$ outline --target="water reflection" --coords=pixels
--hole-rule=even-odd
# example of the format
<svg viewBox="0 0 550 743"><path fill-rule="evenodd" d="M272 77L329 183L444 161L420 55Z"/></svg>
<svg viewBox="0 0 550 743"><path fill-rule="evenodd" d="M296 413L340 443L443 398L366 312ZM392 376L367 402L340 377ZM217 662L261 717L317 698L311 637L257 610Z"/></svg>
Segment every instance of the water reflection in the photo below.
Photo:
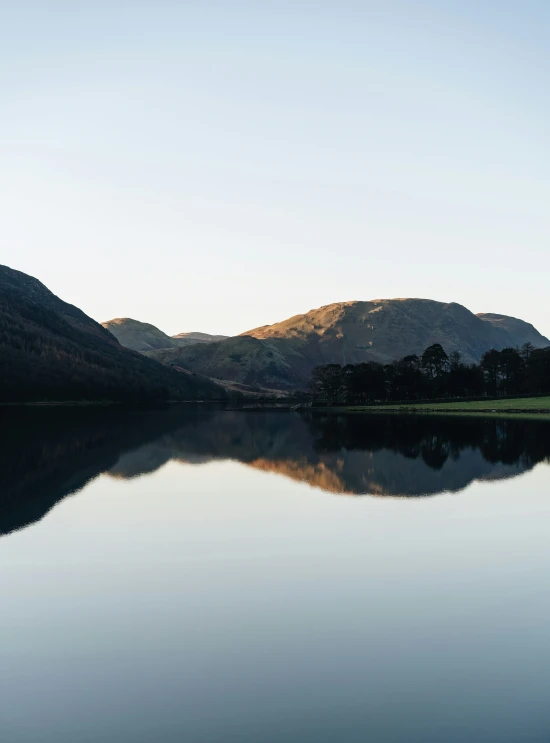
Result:
<svg viewBox="0 0 550 743"><path fill-rule="evenodd" d="M474 480L491 480L519 475L550 457L550 426L544 421L436 417L300 415L293 413L253 413L179 408L167 411L59 410L29 410L4 414L0 431L0 532L6 534L42 518L60 499L81 489L90 480L104 472L115 478L132 478L154 472L171 460L194 465L221 459L231 459L263 471L276 473L334 493L404 496L431 495L445 491L458 492Z"/></svg>

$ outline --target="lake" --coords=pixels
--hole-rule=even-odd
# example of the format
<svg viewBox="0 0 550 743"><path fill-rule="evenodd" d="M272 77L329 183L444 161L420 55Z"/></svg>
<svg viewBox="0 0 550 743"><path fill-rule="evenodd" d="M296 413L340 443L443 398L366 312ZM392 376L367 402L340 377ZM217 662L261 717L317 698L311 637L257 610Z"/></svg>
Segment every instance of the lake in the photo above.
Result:
<svg viewBox="0 0 550 743"><path fill-rule="evenodd" d="M360 743L542 742L550 740L550 591L550 424L543 421L426 416L338 415L236 411L183 407L162 411L29 409L2 411L0 459L1 681L0 732L7 743Z"/></svg>

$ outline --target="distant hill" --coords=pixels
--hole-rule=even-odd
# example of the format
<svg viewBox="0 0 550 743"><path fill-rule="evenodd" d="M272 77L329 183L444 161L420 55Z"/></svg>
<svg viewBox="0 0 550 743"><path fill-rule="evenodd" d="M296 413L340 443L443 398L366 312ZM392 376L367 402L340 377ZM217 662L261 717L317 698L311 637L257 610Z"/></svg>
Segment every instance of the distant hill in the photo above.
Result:
<svg viewBox="0 0 550 743"><path fill-rule="evenodd" d="M204 333L197 332L181 333L171 337L166 334L152 324L145 323L129 318L116 318L102 323L103 327L109 330L117 339L121 345L141 353L145 353L156 350L182 347L196 343L204 343L221 340L227 337L222 335L215 336Z"/></svg>
<svg viewBox="0 0 550 743"><path fill-rule="evenodd" d="M112 334L77 308L61 300L36 279L5 266L0 266L0 401L67 400L131 400L216 398L225 396L225 391L211 381L190 373L181 374L122 346Z"/></svg>
<svg viewBox="0 0 550 743"><path fill-rule="evenodd" d="M117 318L101 323L101 325L112 333L122 346L140 352L144 352L161 349L177 347L178 343L152 324L145 323L129 318Z"/></svg>
<svg viewBox="0 0 550 743"><path fill-rule="evenodd" d="M488 314L477 316L461 305L422 299L381 299L370 301L354 301L331 304L273 325L256 328L241 335L202 347L177 348L155 352L150 355L166 363L217 378L266 387L294 388L306 385L313 368L319 364L334 363L346 364L373 361L388 363L409 354L419 354L432 343L440 343L448 353L458 351L466 363L477 362L486 350L520 346L529 341L536 347L549 346L550 342L528 323L501 315Z"/></svg>
<svg viewBox="0 0 550 743"><path fill-rule="evenodd" d="M186 333L182 333L172 336L173 339L187 344L196 343L208 343L226 339L229 336L221 335L215 335L199 332L188 332Z"/></svg>

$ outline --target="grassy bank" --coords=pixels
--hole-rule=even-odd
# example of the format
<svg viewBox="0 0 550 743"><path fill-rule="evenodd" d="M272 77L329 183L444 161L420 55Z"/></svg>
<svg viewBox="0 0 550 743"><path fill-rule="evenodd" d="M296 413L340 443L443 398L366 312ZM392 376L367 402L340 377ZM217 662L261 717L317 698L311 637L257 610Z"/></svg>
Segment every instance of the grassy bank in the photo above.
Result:
<svg viewBox="0 0 550 743"><path fill-rule="evenodd" d="M522 414L539 414L550 415L550 396L545 397L539 397L508 399L444 402L440 403L401 404L395 405L390 404L377 406L341 406L345 410L351 412L401 411L418 412L474 413L482 413L486 414L495 413Z"/></svg>

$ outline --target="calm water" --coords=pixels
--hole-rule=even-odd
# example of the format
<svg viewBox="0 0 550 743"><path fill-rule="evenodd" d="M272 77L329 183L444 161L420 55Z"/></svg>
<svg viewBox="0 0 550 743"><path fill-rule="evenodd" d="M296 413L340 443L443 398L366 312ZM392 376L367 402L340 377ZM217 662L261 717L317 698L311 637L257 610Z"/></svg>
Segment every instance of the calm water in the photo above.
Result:
<svg viewBox="0 0 550 743"><path fill-rule="evenodd" d="M303 417L296 413L53 411L3 413L0 430L0 649L0 735L8 743L310 743L383 743L546 742L550 740L550 467L550 426L540 422L421 417Z"/></svg>

